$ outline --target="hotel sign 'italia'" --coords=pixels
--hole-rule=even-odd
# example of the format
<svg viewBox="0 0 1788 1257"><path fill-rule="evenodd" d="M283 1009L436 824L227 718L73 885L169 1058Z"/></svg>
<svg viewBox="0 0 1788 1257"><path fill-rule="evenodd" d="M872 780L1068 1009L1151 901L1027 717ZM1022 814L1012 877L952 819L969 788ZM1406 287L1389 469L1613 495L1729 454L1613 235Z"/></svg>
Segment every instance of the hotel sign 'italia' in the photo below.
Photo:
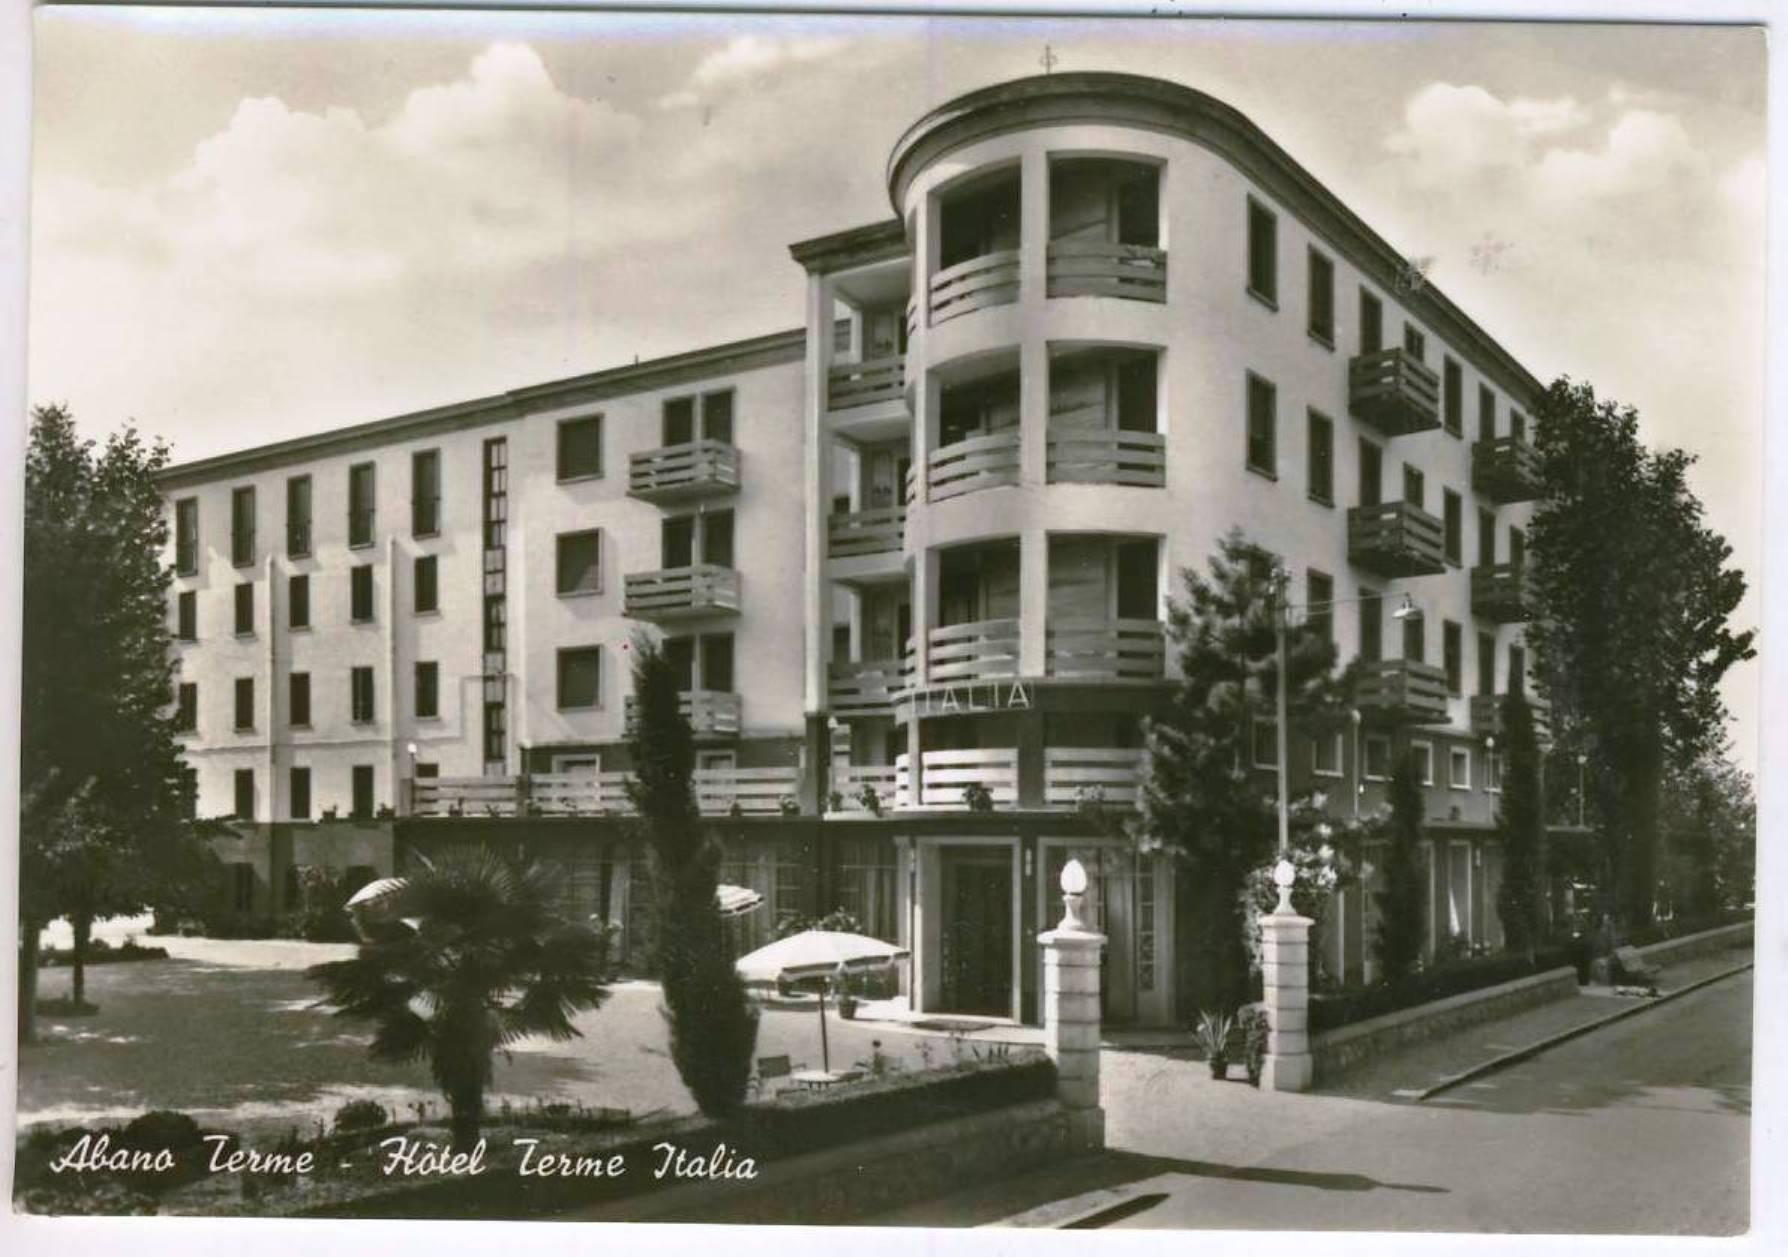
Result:
<svg viewBox="0 0 1788 1257"><path fill-rule="evenodd" d="M900 704L902 714L923 716L974 713L1031 708L1033 704L1023 678L1007 681L975 682L931 687L909 693Z"/></svg>

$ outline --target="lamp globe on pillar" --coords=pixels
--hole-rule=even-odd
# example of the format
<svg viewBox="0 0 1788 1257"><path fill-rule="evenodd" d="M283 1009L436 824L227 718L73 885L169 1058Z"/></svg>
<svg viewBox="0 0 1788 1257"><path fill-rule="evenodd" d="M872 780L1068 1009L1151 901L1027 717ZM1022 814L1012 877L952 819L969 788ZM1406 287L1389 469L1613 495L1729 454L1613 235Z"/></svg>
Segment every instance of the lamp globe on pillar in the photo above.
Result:
<svg viewBox="0 0 1788 1257"><path fill-rule="evenodd" d="M1086 871L1078 859L1069 859L1062 870L1060 884L1063 893L1064 917L1057 928L1067 931L1085 931L1087 927L1081 916L1081 910L1088 884Z"/></svg>
<svg viewBox="0 0 1788 1257"><path fill-rule="evenodd" d="M1273 872L1273 880L1278 892L1278 901L1274 913L1281 915L1293 915L1294 911L1291 901L1291 893L1296 881L1296 868L1289 859L1282 858L1275 866Z"/></svg>

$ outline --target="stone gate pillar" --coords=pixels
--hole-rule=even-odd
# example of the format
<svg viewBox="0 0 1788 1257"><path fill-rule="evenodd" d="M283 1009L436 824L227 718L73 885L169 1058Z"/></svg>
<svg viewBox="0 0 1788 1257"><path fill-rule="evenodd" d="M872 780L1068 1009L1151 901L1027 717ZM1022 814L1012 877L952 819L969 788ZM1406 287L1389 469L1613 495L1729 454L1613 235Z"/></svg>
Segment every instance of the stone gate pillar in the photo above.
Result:
<svg viewBox="0 0 1788 1257"><path fill-rule="evenodd" d="M1290 891L1296 874L1289 862L1281 862L1274 873L1280 900L1274 912L1261 918L1261 955L1264 1000L1268 1022L1268 1048L1262 1074L1262 1087L1270 1090L1301 1091L1309 1089L1313 1081L1313 1064L1308 1031L1308 946L1312 920L1297 914L1290 904Z"/></svg>
<svg viewBox="0 0 1788 1257"><path fill-rule="evenodd" d="M1074 1144L1087 1149L1104 1147L1104 1113L1100 1103L1101 990L1100 959L1107 937L1089 929L1079 916L1086 888L1086 872L1078 860L1070 860L1061 875L1065 913L1057 927L1038 936L1043 949L1043 1014L1046 1050L1057 1067L1057 1095L1069 1114Z"/></svg>

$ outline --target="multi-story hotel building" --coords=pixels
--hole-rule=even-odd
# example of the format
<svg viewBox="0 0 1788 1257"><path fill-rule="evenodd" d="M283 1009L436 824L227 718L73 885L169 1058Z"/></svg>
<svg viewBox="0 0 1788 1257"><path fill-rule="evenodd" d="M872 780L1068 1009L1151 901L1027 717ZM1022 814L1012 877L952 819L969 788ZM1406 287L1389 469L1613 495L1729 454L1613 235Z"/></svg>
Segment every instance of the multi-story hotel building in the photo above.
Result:
<svg viewBox="0 0 1788 1257"><path fill-rule="evenodd" d="M1191 88L1122 74L1055 74L1003 84L950 101L902 134L887 165L891 218L792 246L808 277L804 328L173 467L164 476L175 535L177 649L198 811L253 819L235 855L239 908L277 911L293 865L329 860L380 867L408 849L518 841L563 864L571 902L629 927L643 860L624 821L630 638L659 633L682 672L700 752L698 794L726 843L725 879L759 887L770 899L741 942L766 937L780 915L843 909L914 951L906 994L919 1009L1035 1018L1039 977L1033 935L1049 921L1059 867L1078 855L1094 874L1095 919L1108 933L1108 1016L1157 1023L1189 1014L1176 999L1177 870L1094 821L1135 802L1145 719L1166 696L1176 668L1163 628L1168 600L1235 527L1287 567L1293 604L1364 665L1350 729L1289 739L1292 790L1326 789L1332 810L1378 806L1393 753L1413 747L1428 766L1430 936L1496 944L1496 698L1525 683L1523 537L1534 480L1525 423L1541 384L1241 113ZM1339 977L1369 967L1370 896L1355 888L1324 926L1324 963ZM1275 730L1263 719L1255 742L1263 781L1275 771Z"/></svg>

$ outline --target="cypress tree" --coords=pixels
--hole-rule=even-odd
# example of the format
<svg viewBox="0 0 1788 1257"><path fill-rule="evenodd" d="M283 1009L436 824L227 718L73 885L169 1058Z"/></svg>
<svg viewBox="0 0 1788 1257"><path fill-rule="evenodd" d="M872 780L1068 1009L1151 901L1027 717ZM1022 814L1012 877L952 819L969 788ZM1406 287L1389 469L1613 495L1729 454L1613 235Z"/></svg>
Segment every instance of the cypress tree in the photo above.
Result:
<svg viewBox="0 0 1788 1257"><path fill-rule="evenodd" d="M1506 755L1497 825L1502 854L1502 876L1497 896L1497 907L1507 949L1532 956L1540 934L1542 816L1539 775L1539 752L1530 708L1521 691L1511 691L1501 702L1501 719Z"/></svg>
<svg viewBox="0 0 1788 1257"><path fill-rule="evenodd" d="M1414 752L1407 752L1397 759L1390 785L1391 821L1384 871L1384 889L1375 894L1380 917L1374 945L1386 983L1397 985L1414 973L1419 963L1422 943L1424 886L1418 854L1423 839L1422 824L1423 801Z"/></svg>

